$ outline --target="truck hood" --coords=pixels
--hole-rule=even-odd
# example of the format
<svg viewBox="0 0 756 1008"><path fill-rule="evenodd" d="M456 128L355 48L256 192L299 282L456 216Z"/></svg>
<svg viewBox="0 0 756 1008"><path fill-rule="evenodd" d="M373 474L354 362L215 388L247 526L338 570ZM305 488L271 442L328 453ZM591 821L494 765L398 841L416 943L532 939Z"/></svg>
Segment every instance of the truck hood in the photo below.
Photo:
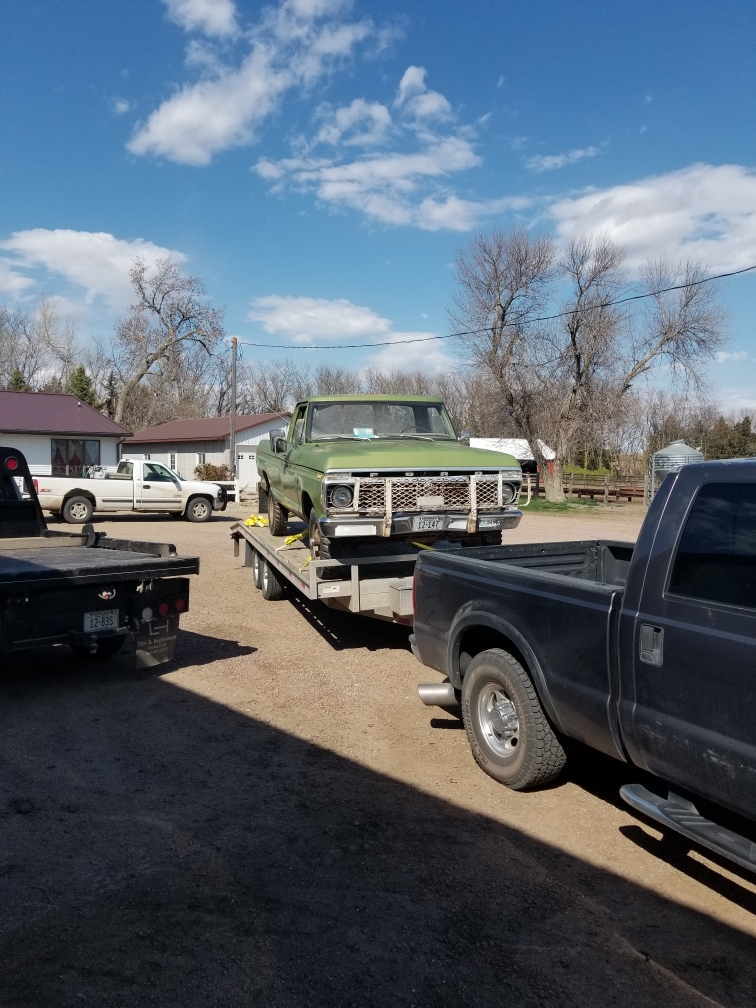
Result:
<svg viewBox="0 0 756 1008"><path fill-rule="evenodd" d="M393 441L353 441L310 443L305 446L305 457L299 462L320 472L332 469L342 470L365 469L403 469L407 470L435 468L441 469L470 468L519 468L519 463L513 456L500 452L468 447L455 441L439 441L435 442L406 439Z"/></svg>
<svg viewBox="0 0 756 1008"><path fill-rule="evenodd" d="M209 493L216 497L220 489L220 485L210 482L191 481L181 480L182 489L188 492L199 492Z"/></svg>

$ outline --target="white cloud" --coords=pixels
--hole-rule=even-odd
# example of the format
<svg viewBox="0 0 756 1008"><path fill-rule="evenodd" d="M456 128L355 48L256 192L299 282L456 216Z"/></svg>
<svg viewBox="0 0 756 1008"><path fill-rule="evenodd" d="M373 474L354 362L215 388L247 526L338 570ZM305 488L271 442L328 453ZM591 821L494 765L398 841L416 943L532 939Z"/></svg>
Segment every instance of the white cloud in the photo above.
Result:
<svg viewBox="0 0 756 1008"><path fill-rule="evenodd" d="M556 155L538 155L528 158L525 163L527 168L538 173L558 169L586 158L593 158L602 152L599 148L591 146L583 149L576 149Z"/></svg>
<svg viewBox="0 0 756 1008"><path fill-rule="evenodd" d="M323 203L336 208L358 210L371 219L392 225L411 225L427 230L468 230L485 218L503 210L528 205L525 199L468 200L451 191L446 180L453 174L479 165L481 161L472 144L472 130L468 128L440 134L418 124L418 117L427 113L431 103L441 107L426 86L424 68L410 66L402 76L394 105L398 118L394 122L385 104L358 99L328 115L326 122L311 143L299 144L308 154L276 160L261 158L253 169L264 179L275 183L272 190L280 192L287 186L302 192L313 192ZM390 136L400 142L405 138L416 150L366 153L353 160L345 160L336 153L322 158L311 153L320 144L327 143L331 146L359 144L364 146L385 140ZM365 122L368 128L352 136L348 130ZM429 107L416 104L429 98Z"/></svg>
<svg viewBox="0 0 756 1008"><path fill-rule="evenodd" d="M421 371L432 374L448 369L455 363L443 351L440 345L441 341L427 340L435 334L424 332L394 332L391 321L379 315L369 307L357 305L345 299L332 299L269 295L254 299L248 317L261 323L265 331L301 346L314 345L318 343L388 341L390 345L378 348L367 359L368 364L384 370L400 369ZM404 342L418 339L424 342Z"/></svg>
<svg viewBox="0 0 756 1008"><path fill-rule="evenodd" d="M414 66L409 66L403 75L400 81L394 105L403 109L405 113L417 119L451 119L452 111L451 106L447 99L438 92L429 90L425 84L426 68Z"/></svg>
<svg viewBox="0 0 756 1008"><path fill-rule="evenodd" d="M199 31L209 36L223 37L233 35L237 31L236 10L233 0L165 0L170 19L187 31Z"/></svg>
<svg viewBox="0 0 756 1008"><path fill-rule="evenodd" d="M113 113L119 116L128 112L131 108L131 102L125 99L115 98L112 102Z"/></svg>
<svg viewBox="0 0 756 1008"><path fill-rule="evenodd" d="M346 22L338 19L347 4L342 0L282 0L276 8L266 8L251 36L251 50L238 67L220 63L212 67L205 58L205 77L194 84L187 85L157 108L137 130L127 147L136 155L154 154L182 163L198 166L206 165L218 151L254 142L255 128L278 109L282 97L293 88L312 86L339 62L352 54L356 45L372 33L370 21ZM192 58L196 64L196 49Z"/></svg>
<svg viewBox="0 0 756 1008"><path fill-rule="evenodd" d="M22 297L29 287L34 285L34 280L18 272L18 263L13 260L4 258L0 258L0 294L15 299Z"/></svg>
<svg viewBox="0 0 756 1008"><path fill-rule="evenodd" d="M381 349L368 357L367 363L384 371L400 370L407 371L420 371L426 374L435 375L450 370L459 365L442 350L443 341L431 340L433 333L413 332L398 332L391 335L392 344ZM417 339L422 342L404 342Z"/></svg>
<svg viewBox="0 0 756 1008"><path fill-rule="evenodd" d="M721 351L716 353L715 357L716 363L722 363L728 361L738 361L748 359L748 351L737 351L733 352Z"/></svg>
<svg viewBox="0 0 756 1008"><path fill-rule="evenodd" d="M391 329L390 321L378 315L370 308L357 305L345 299L331 299L269 295L254 299L248 317L253 320L261 322L266 332L284 337L300 344L312 343L318 340L332 341L353 339L360 340L387 335Z"/></svg>
<svg viewBox="0 0 756 1008"><path fill-rule="evenodd" d="M566 239L581 233L605 233L628 250L628 264L636 269L643 260L663 256L704 262L714 272L725 272L753 265L756 260L756 173L740 165L713 166L699 163L679 170L629 183L559 199L550 206L549 213L561 238Z"/></svg>
<svg viewBox="0 0 756 1008"><path fill-rule="evenodd" d="M67 282L84 289L87 304L101 297L114 309L122 310L131 302L132 294L128 273L134 258L141 255L150 266L159 258L170 256L181 262L186 258L182 253L162 247L144 239L128 240L117 239L111 234L58 229L52 230L38 228L14 233L0 243L1 248L14 254L14 258L2 260L17 284L21 279L20 293L37 281L27 275L31 271L41 269L64 278Z"/></svg>
<svg viewBox="0 0 756 1008"><path fill-rule="evenodd" d="M320 111L325 121L315 139L315 143L340 144L366 147L385 143L392 124L391 115L386 106L378 102L367 102L364 98L353 99L350 104L333 110L327 109ZM360 130L354 129L362 126Z"/></svg>

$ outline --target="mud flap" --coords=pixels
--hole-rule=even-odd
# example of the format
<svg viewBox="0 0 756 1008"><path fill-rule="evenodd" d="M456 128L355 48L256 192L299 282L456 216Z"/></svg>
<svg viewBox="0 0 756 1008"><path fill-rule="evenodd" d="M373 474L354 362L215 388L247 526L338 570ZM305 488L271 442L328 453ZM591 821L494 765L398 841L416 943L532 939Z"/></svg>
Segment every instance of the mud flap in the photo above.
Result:
<svg viewBox="0 0 756 1008"><path fill-rule="evenodd" d="M159 617L145 623L141 623L135 635L136 647L136 664L138 669L149 668L170 661L174 656L176 642L180 618L179 614L163 618Z"/></svg>

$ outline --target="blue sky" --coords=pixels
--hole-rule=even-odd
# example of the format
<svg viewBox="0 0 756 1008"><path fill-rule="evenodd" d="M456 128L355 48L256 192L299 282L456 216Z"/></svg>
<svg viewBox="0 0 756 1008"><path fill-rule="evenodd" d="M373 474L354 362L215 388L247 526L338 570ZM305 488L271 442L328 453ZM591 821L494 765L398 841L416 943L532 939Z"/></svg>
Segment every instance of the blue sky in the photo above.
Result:
<svg viewBox="0 0 756 1008"><path fill-rule="evenodd" d="M453 367L453 346L438 342L359 351L306 349L324 343L367 342L446 332L454 253L477 228L518 223L565 238L579 232L608 231L627 246L631 272L648 255L703 259L714 273L756 264L755 6L744 2L550 2L282 0L270 6L241 0L7 0L0 10L0 298L30 306L41 292L57 294L83 335L108 334L129 301L126 274L132 256L174 254L203 279L214 301L228 305L228 332L288 349L244 351L265 358L289 355L352 366ZM756 342L754 338L754 274L728 281L723 294L733 316L731 355L711 368L725 406L756 404Z"/></svg>

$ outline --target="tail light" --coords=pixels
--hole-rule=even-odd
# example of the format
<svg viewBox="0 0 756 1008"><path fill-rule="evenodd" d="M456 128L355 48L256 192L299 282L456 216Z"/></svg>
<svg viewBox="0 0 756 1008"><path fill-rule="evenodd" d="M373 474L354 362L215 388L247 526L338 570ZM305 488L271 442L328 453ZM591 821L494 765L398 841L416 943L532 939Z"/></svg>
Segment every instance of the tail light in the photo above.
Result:
<svg viewBox="0 0 756 1008"><path fill-rule="evenodd" d="M158 614L163 617L168 615L170 611L170 603L163 601L158 606Z"/></svg>
<svg viewBox="0 0 756 1008"><path fill-rule="evenodd" d="M175 611L180 613L185 610L186 606L186 600L182 598L178 598L175 600L174 607Z"/></svg>
<svg viewBox="0 0 756 1008"><path fill-rule="evenodd" d="M19 465L19 459L13 456L8 456L5 461L5 465L6 469L10 471L14 471L18 469Z"/></svg>
<svg viewBox="0 0 756 1008"><path fill-rule="evenodd" d="M39 491L38 481L35 477L32 481L35 492L38 493Z"/></svg>

